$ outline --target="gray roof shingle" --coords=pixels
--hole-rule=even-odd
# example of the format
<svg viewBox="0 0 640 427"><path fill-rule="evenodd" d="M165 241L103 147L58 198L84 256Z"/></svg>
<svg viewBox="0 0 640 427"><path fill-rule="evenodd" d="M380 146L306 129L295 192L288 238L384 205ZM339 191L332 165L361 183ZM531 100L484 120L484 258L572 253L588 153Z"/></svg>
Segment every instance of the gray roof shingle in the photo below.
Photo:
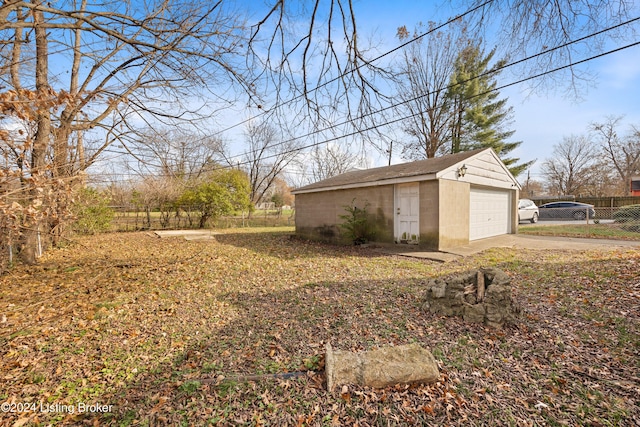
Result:
<svg viewBox="0 0 640 427"><path fill-rule="evenodd" d="M310 191L343 186L352 186L356 184L363 184L377 182L394 179L433 174L437 173L471 157L487 149L488 148L482 148L449 155L406 163L368 169L351 171L314 183L295 189L293 193Z"/></svg>

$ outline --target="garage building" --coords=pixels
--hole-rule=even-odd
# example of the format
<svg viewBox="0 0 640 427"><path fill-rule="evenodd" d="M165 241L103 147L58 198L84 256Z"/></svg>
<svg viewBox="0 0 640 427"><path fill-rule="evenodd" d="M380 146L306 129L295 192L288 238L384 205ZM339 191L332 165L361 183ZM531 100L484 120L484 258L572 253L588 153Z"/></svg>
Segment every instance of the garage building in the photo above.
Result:
<svg viewBox="0 0 640 427"><path fill-rule="evenodd" d="M304 238L348 243L344 230L340 225L346 221L341 217L347 213L346 206L355 206L366 210L369 224L375 232L373 240L378 242L415 244L432 249L443 250L466 245L471 241L504 234L515 234L517 230L517 209L519 184L492 149L488 148L453 154L436 158L384 167L352 171L293 190L296 199L296 233Z"/></svg>

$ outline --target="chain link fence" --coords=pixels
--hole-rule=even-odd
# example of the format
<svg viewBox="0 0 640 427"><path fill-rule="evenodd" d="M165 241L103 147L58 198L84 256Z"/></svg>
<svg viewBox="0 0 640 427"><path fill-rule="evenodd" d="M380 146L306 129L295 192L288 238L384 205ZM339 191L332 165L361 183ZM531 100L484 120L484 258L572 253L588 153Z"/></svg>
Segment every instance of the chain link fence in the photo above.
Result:
<svg viewBox="0 0 640 427"><path fill-rule="evenodd" d="M163 209L159 208L142 210L118 206L110 206L114 213L111 223L111 231L169 230L174 229L198 229L200 224L200 212L186 207L178 209ZM207 221L207 228L267 227L286 226L294 226L295 211L291 209L273 209L271 210L256 210L250 215L246 212L238 215L221 217Z"/></svg>
<svg viewBox="0 0 640 427"><path fill-rule="evenodd" d="M640 240L640 204L617 207L603 207L581 206L546 208L539 208L539 221L534 224L520 224L519 232L525 234L548 235L583 237L611 239Z"/></svg>

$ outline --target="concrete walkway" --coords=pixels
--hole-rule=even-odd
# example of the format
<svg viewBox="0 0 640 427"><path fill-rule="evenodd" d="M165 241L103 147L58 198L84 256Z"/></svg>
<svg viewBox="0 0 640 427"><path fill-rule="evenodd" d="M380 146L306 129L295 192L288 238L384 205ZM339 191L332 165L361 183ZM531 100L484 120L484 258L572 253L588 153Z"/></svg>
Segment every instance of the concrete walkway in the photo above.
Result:
<svg viewBox="0 0 640 427"><path fill-rule="evenodd" d="M154 231L154 234L161 238L178 237L183 237L184 239L189 241L194 240L213 240L216 233L211 230L204 229L196 230L191 229L189 230L162 230Z"/></svg>
<svg viewBox="0 0 640 427"><path fill-rule="evenodd" d="M443 262L451 261L461 257L470 256L491 248L500 247L517 248L539 250L606 250L632 248L640 249L640 241L632 241L601 239L578 238L568 237L516 235L510 234L483 239L474 241L467 245L448 250L446 252L428 251L415 246L403 245L392 245L379 248L380 252L402 256L427 259Z"/></svg>

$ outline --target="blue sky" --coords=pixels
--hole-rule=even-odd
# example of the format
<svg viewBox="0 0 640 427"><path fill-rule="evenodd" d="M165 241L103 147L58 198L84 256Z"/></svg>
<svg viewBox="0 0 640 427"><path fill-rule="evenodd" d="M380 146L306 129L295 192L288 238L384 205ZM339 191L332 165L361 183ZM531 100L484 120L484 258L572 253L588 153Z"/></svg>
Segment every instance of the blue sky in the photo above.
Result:
<svg viewBox="0 0 640 427"><path fill-rule="evenodd" d="M515 113L513 127L516 132L512 139L524 142L513 154L525 161L539 159L531 169L531 178L541 180L540 167L545 158L549 157L555 144L562 141L563 137L586 132L590 123L603 120L608 116L624 116L622 123L625 132L630 124L640 125L640 45L600 58L579 66L579 70L589 69L595 77L592 87L583 89L580 99L565 96L563 88L555 87L545 93L538 92L531 93L525 83L501 90L501 96L507 98ZM419 22L435 21L440 22L451 16L453 12L446 6L435 6L436 2L401 0L392 1L376 0L362 0L355 3L356 13L361 31L365 36L373 33L383 46L394 47L397 43L395 36L397 27L405 24L410 30ZM512 76L503 75L499 84L504 84L514 80ZM628 43L620 42L611 46L620 46Z"/></svg>
<svg viewBox="0 0 640 427"><path fill-rule="evenodd" d="M577 68L581 70L588 67L595 75L594 86L581 92L581 99L565 97L563 87L554 87L547 91L530 93L525 83L501 90L501 96L509 99L509 105L514 108L513 139L524 143L512 154L523 162L538 159L531 169L532 178L541 180L540 170L542 162L551 155L553 145L562 141L563 137L586 132L591 122L604 121L607 116L625 116L623 120L624 131L632 124L640 125L640 59L640 45L592 61ZM455 14L448 1L386 0L353 0L359 29L361 47L366 45L371 38L377 49L369 54L371 58L396 47L399 43L396 37L397 28L404 25L411 31L417 23L430 21L443 22ZM248 111L245 104L238 104L237 109L225 110L228 117L223 117L222 123L237 123L253 115L260 114L257 110ZM238 151L244 150L242 129L241 125L223 134ZM387 155L376 155L372 149L369 167L387 164ZM263 5L239 0L239 4L252 9L257 16L264 12ZM515 78L506 72L498 80L499 85L512 82ZM637 4L634 13L640 16L640 4ZM393 163L407 161L394 156ZM381 65L394 58L385 57ZM486 38L491 39L491 32L487 31ZM487 40L490 49L492 40ZM512 60L521 59L515 56Z"/></svg>

